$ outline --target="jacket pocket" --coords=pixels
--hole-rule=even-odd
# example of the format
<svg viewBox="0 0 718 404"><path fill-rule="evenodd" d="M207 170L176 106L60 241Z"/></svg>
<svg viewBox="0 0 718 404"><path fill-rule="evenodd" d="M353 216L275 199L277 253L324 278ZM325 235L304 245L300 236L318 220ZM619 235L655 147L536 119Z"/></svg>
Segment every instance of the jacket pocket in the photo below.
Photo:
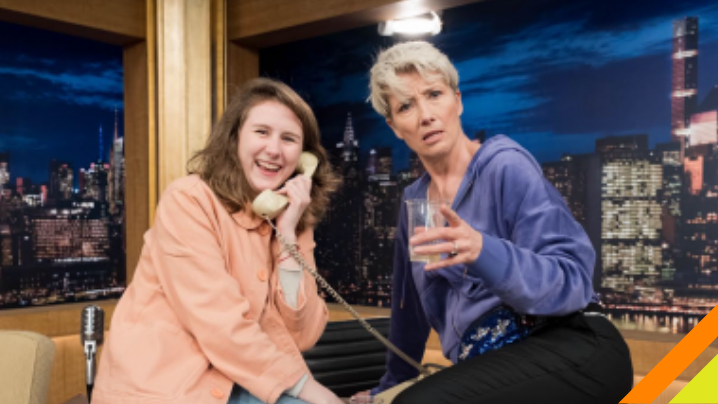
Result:
<svg viewBox="0 0 718 404"><path fill-rule="evenodd" d="M488 293L488 290L484 286L483 281L479 279L473 280L465 279L460 288L460 293L464 296L470 299L476 299Z"/></svg>
<svg viewBox="0 0 718 404"><path fill-rule="evenodd" d="M446 308L447 302L447 293L450 289L444 279L439 278L430 283L428 287L421 293L420 298L423 307L429 321L433 328L440 330L444 329L447 322L447 312Z"/></svg>
<svg viewBox="0 0 718 404"><path fill-rule="evenodd" d="M148 324L125 324L125 329L112 336L111 344L108 346L111 359L109 386L108 390L117 393L157 399L170 399L186 394L187 387L194 383L209 366L209 362L199 349L194 338L182 330L166 323Z"/></svg>

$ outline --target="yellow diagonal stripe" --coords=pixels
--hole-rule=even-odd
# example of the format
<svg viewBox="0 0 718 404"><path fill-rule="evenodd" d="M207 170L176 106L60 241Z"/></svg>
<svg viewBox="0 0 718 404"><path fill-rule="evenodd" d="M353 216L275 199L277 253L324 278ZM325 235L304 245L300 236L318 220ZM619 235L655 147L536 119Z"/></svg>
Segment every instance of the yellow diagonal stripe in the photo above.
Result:
<svg viewBox="0 0 718 404"><path fill-rule="evenodd" d="M718 355L710 361L708 365L697 374L694 379L689 382L670 403L718 403Z"/></svg>

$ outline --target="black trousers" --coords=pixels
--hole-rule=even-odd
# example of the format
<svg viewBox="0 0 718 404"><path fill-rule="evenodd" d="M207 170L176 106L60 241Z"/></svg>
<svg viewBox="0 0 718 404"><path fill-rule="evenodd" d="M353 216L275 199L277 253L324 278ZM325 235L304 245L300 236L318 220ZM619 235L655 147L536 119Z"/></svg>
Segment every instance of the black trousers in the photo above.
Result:
<svg viewBox="0 0 718 404"><path fill-rule="evenodd" d="M466 403L499 404L539 403L598 404L618 403L632 389L633 373L628 347L617 329L604 316L578 313L569 316L537 332L521 342L475 357L446 369L424 379L402 393L394 400L393 404L455 404Z"/></svg>

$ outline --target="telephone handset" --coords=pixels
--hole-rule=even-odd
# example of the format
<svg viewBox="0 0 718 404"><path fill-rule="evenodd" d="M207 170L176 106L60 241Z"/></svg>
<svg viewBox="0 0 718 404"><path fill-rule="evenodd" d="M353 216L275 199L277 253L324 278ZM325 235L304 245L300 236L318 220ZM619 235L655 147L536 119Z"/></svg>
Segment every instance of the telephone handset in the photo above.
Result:
<svg viewBox="0 0 718 404"><path fill-rule="evenodd" d="M252 206L254 212L261 217L265 217L271 220L278 216L288 204L288 198L281 195L277 194L271 190L265 190L254 199ZM303 152L300 156L297 168L303 175L310 177L313 175L318 165L318 159L314 154L307 152Z"/></svg>
<svg viewBox="0 0 718 404"><path fill-rule="evenodd" d="M421 365L399 349L364 320L328 283L316 270L307 263L294 245L287 242L272 221L288 205L288 199L269 190L265 190L255 199L252 205L254 212L259 216L264 218L275 231L278 240L303 269L309 272L323 288L369 332L390 350L420 372L420 377L402 383L374 396L374 404L390 404L399 393L412 385L417 381L442 369L439 365L431 364ZM312 177L318 165L318 160L316 156L308 152L303 152L300 156L298 169L304 176Z"/></svg>

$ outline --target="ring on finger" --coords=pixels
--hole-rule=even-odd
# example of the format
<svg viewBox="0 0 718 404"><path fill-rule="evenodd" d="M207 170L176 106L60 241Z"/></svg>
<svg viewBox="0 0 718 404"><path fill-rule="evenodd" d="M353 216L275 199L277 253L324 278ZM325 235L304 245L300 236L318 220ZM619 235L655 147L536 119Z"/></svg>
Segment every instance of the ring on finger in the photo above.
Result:
<svg viewBox="0 0 718 404"><path fill-rule="evenodd" d="M451 257L456 257L458 254L458 247L457 242L455 239L453 242L453 249L448 255Z"/></svg>

